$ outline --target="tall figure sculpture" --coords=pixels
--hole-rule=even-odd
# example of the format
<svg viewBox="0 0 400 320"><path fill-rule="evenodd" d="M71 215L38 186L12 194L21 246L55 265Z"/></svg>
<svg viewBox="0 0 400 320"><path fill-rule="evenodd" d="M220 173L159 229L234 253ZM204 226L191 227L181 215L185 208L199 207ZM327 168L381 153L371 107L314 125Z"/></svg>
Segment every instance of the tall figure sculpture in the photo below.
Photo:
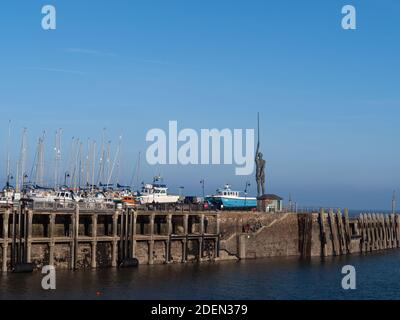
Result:
<svg viewBox="0 0 400 320"><path fill-rule="evenodd" d="M260 197L265 194L265 172L266 162L263 158L263 154L260 151L260 126L259 113L258 116L258 142L257 146L255 162L256 164L256 177L257 187L258 197Z"/></svg>

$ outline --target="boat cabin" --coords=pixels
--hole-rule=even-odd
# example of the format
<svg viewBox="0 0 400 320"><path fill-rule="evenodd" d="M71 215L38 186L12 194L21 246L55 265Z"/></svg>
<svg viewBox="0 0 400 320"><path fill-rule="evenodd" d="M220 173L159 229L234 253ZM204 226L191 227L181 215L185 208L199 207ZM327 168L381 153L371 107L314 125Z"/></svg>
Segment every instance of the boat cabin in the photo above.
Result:
<svg viewBox="0 0 400 320"><path fill-rule="evenodd" d="M220 196L238 197L240 196L240 192L238 191L233 191L229 185L227 185L222 189L218 189L217 191L217 195Z"/></svg>
<svg viewBox="0 0 400 320"><path fill-rule="evenodd" d="M141 191L141 194L146 195L156 194L163 195L167 195L167 190L169 189L165 186L167 185L153 184L145 184Z"/></svg>

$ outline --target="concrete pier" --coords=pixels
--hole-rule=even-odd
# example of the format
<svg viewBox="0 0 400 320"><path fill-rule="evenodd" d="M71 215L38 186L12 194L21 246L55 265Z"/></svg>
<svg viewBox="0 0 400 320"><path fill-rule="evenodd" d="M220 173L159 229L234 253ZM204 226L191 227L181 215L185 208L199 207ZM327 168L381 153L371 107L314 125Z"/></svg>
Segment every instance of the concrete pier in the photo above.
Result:
<svg viewBox="0 0 400 320"><path fill-rule="evenodd" d="M218 214L213 212L138 211L127 207L117 209L113 206L74 204L40 204L36 203L15 208L0 208L0 238L1 250L0 259L1 270L5 272L11 269L13 256L16 263L32 262L39 268L45 265L53 265L59 268L79 269L84 268L116 267L126 258L137 258L141 264L163 264L214 260L219 255L206 253L206 243L213 242L212 248L217 248L220 237L218 233ZM24 229L23 221L27 221L27 225ZM19 214L21 218L21 222L16 218Z"/></svg>
<svg viewBox="0 0 400 320"><path fill-rule="evenodd" d="M348 211L325 209L312 213L275 213L188 211L160 211L139 210L128 207L119 208L95 204L40 204L35 203L16 207L0 207L0 267L3 272L11 270L13 264L31 262L38 268L53 264L56 268L73 269L117 267L126 259L137 258L141 264L165 264L294 256L301 258L337 256L352 254L364 254L375 251L400 248L400 215L362 214L357 218L350 219Z"/></svg>

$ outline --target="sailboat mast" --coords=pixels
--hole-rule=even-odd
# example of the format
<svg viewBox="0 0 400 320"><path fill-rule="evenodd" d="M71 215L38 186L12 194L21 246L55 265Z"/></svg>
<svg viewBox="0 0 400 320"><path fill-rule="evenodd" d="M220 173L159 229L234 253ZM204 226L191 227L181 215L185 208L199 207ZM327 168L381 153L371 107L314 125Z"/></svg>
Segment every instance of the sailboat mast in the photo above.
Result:
<svg viewBox="0 0 400 320"><path fill-rule="evenodd" d="M38 185L38 181L39 165L39 160L40 154L39 156L40 150L40 139L39 137L37 145L34 159L31 170L30 175L32 177L34 185Z"/></svg>
<svg viewBox="0 0 400 320"><path fill-rule="evenodd" d="M7 184L7 189L9 188L10 184L11 173L10 172L10 154L11 128L11 120L9 120L8 131L7 148L7 162L6 175L7 181L6 186Z"/></svg>
<svg viewBox="0 0 400 320"><path fill-rule="evenodd" d="M103 128L102 139L100 154L99 167L98 181L96 182L99 184L104 182L105 156L105 140L106 128Z"/></svg>
<svg viewBox="0 0 400 320"><path fill-rule="evenodd" d="M95 170L96 154L96 141L93 141L92 150L92 191L93 193L95 182Z"/></svg>
<svg viewBox="0 0 400 320"><path fill-rule="evenodd" d="M107 152L107 161L106 159L107 165L107 180L110 174L111 168L111 141L108 141Z"/></svg>
<svg viewBox="0 0 400 320"><path fill-rule="evenodd" d="M130 183L130 187L133 189L135 187L134 183L135 185L135 182L137 187L139 184L139 176L140 164L141 152L139 152L138 155L137 161L135 167ZM136 177L136 181L135 179Z"/></svg>
<svg viewBox="0 0 400 320"><path fill-rule="evenodd" d="M89 137L87 141L87 145L86 156L84 166L85 167L84 171L85 183L86 186L89 186L89 171L90 173L89 164L89 160L90 154L91 142Z"/></svg>
<svg viewBox="0 0 400 320"><path fill-rule="evenodd" d="M61 149L62 133L62 129L60 129L56 131L55 146L55 178L55 189L57 190L59 186L59 173L61 165L62 153Z"/></svg>
<svg viewBox="0 0 400 320"><path fill-rule="evenodd" d="M111 170L109 174L108 181L107 179L107 184L108 186L111 182L111 180L116 163L117 159L118 159L122 142L122 136L120 136L118 147L115 155Z"/></svg>
<svg viewBox="0 0 400 320"><path fill-rule="evenodd" d="M26 159L26 138L27 128L24 128L23 131L22 136L20 153L19 162L17 166L18 168L18 176L17 180L18 188L18 192L24 188L26 172L25 173Z"/></svg>
<svg viewBox="0 0 400 320"><path fill-rule="evenodd" d="M138 159L137 177L137 188L139 185L140 174L141 164L141 152L139 152Z"/></svg>
<svg viewBox="0 0 400 320"><path fill-rule="evenodd" d="M44 165L45 159L45 150L44 146L45 140L45 133L43 133L43 135L40 141L40 152L39 169L40 173L38 175L38 182L40 186L43 186L44 184L44 169L45 163Z"/></svg>
<svg viewBox="0 0 400 320"><path fill-rule="evenodd" d="M84 143L80 142L79 151L79 178L78 185L80 190L82 186L82 175L84 174L84 170L82 164L82 158L83 154L82 153L83 148L83 144Z"/></svg>

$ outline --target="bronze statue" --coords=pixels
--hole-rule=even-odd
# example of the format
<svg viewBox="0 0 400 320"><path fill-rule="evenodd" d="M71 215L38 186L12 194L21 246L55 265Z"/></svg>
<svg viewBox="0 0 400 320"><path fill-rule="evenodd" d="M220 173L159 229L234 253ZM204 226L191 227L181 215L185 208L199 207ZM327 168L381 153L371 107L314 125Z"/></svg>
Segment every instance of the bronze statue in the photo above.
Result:
<svg viewBox="0 0 400 320"><path fill-rule="evenodd" d="M257 187L258 197L265 194L265 172L266 162L263 158L263 154L260 151L260 128L259 113L258 116L258 141L255 160L256 166L256 177Z"/></svg>
<svg viewBox="0 0 400 320"><path fill-rule="evenodd" d="M259 151L260 149L260 143L258 143L256 154L255 163L256 161L256 177L257 187L258 197L265 194L265 172L266 162L263 158L263 154Z"/></svg>

